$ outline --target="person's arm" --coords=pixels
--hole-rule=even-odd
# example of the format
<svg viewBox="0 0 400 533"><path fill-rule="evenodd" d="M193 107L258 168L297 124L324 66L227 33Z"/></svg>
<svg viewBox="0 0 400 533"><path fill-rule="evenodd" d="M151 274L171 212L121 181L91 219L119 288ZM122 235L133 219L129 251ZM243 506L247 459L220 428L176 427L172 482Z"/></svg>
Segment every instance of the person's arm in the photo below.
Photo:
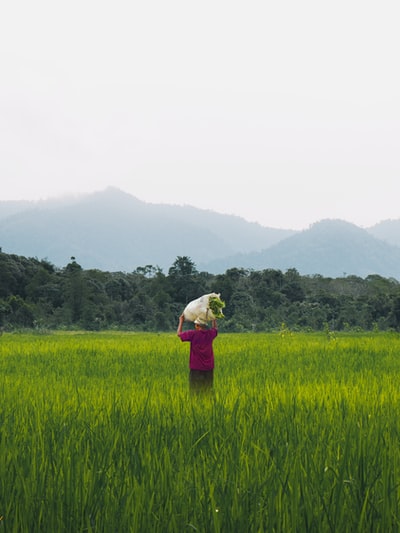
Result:
<svg viewBox="0 0 400 533"><path fill-rule="evenodd" d="M218 320L214 319L212 321L212 328L217 329L218 329L217 325L217 321Z"/></svg>
<svg viewBox="0 0 400 533"><path fill-rule="evenodd" d="M182 333L184 318L184 314L182 314L181 316L180 314L179 321L177 330L177 334L178 336Z"/></svg>

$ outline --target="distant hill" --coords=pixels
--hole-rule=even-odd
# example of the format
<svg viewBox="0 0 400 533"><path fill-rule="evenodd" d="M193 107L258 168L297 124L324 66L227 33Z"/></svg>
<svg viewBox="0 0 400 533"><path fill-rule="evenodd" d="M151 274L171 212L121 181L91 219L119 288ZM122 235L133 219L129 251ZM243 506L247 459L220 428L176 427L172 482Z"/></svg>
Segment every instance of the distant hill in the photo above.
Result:
<svg viewBox="0 0 400 533"><path fill-rule="evenodd" d="M35 203L26 201L0 201L0 221L8 217L34 207Z"/></svg>
<svg viewBox="0 0 400 533"><path fill-rule="evenodd" d="M62 201L20 202L0 202L0 246L5 253L11 253L48 260L59 267L65 266L73 255L84 268L94 268L111 271L133 271L139 266L151 265L161 267L166 273L178 255L188 256L197 264L228 256L240 252L245 253L266 248L295 233L293 230L266 228L258 224L250 223L239 217L220 214L187 206L174 206L142 202L133 196L114 188L109 188L103 191Z"/></svg>
<svg viewBox="0 0 400 533"><path fill-rule="evenodd" d="M400 248L400 219L394 220L390 219L381 222L369 228L368 227L368 232L375 237L384 241L392 245L399 246Z"/></svg>
<svg viewBox="0 0 400 533"><path fill-rule="evenodd" d="M3 252L46 259L58 267L64 267L73 255L83 268L130 272L141 266L151 265L160 267L166 274L177 256L189 256L199 269L215 274L222 273L229 268L240 267L258 270L269 268L284 270L295 268L303 275L320 275L332 277L347 275L365 276L375 274L400 280L400 220L386 220L366 230L342 220L322 220L302 231L286 229L267 228L237 216L222 214L189 206L154 204L144 202L131 195L111 187L106 190L82 196L36 202L0 202L0 246Z"/></svg>
<svg viewBox="0 0 400 533"><path fill-rule="evenodd" d="M324 220L314 224L309 228L285 239L263 251L246 254L238 254L232 257L214 261L203 267L210 272L222 273L228 268L236 267L251 268L258 270L269 268L278 269L285 271L290 268L295 268L303 275L309 275L320 274L327 277L337 277L349 275L355 275L365 277L371 274L375 274L400 280L400 247L391 245L373 236L366 230L362 229L355 225L341 220Z"/></svg>

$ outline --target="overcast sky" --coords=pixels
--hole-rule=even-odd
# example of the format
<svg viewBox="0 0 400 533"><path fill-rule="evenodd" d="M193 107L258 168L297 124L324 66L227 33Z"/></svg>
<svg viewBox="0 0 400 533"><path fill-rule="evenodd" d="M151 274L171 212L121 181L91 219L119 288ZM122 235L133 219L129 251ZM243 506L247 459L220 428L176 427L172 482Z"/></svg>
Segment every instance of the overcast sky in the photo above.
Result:
<svg viewBox="0 0 400 533"><path fill-rule="evenodd" d="M399 60L400 41L398 1L310 0L239 1L145 0L67 0L9 0L0 7L0 200L41 199L65 194L96 191L112 185L151 203L186 204L240 216L267 226L302 229L323 218L340 218L367 227L387 218L400 218L400 89Z"/></svg>

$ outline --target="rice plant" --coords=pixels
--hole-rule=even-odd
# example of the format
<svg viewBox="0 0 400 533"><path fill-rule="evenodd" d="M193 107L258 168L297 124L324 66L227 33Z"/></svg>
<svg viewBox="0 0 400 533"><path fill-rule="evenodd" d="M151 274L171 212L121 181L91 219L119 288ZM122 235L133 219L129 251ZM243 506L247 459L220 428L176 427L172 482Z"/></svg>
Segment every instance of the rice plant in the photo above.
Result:
<svg viewBox="0 0 400 533"><path fill-rule="evenodd" d="M234 532L388 532L400 530L400 389L400 338L394 334L325 335L305 334L220 334L215 343L216 361L214 394L190 396L188 384L188 350L175 335L113 333L89 334L3 335L0 341L0 531L11 532Z"/></svg>

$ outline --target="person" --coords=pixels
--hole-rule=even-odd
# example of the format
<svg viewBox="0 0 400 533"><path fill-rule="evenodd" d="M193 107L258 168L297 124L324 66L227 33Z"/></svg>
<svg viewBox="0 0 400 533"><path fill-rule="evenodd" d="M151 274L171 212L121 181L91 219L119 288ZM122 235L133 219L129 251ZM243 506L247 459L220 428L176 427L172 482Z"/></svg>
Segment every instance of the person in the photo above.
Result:
<svg viewBox="0 0 400 533"><path fill-rule="evenodd" d="M211 328L207 328L207 323L197 317L194 322L195 328L183 332L184 314L179 317L179 322L177 330L177 334L180 338L182 342L190 342L189 371L189 384L191 392L197 392L209 390L213 388L214 359L213 342L218 335L217 320L212 320Z"/></svg>

